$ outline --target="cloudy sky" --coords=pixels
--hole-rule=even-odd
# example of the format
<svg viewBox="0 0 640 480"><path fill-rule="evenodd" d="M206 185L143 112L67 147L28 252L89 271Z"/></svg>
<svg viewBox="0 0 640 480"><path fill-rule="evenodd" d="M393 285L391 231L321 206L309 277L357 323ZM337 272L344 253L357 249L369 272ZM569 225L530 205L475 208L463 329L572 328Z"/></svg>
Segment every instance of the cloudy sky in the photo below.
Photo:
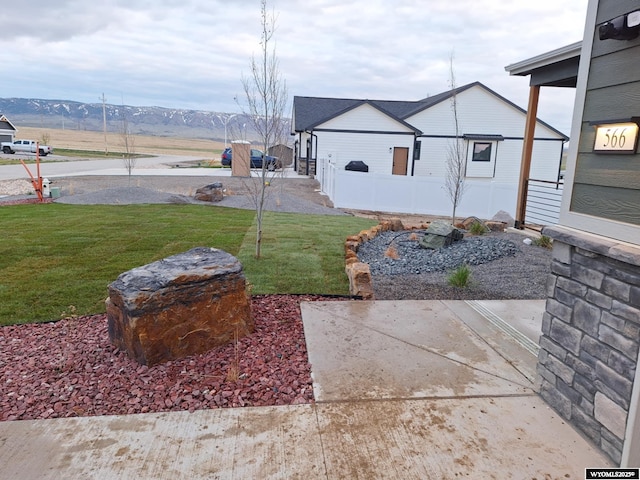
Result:
<svg viewBox="0 0 640 480"><path fill-rule="evenodd" d="M96 103L104 92L108 103L208 110L233 113L243 110L234 100L243 101L241 77L247 74L251 56L260 52L260 0L22 0L9 9L0 9L0 62L3 72L0 82L0 98L17 97L59 99ZM508 76L503 67L582 39L588 0L545 0L508 2L493 0L268 0L268 7L277 14L275 38L281 73L286 80L289 95L342 97L390 100L417 100L449 89L449 60L452 55L457 86L479 81L526 109L528 94L528 79ZM572 90L543 88L538 116L564 132L569 134L574 95Z"/></svg>

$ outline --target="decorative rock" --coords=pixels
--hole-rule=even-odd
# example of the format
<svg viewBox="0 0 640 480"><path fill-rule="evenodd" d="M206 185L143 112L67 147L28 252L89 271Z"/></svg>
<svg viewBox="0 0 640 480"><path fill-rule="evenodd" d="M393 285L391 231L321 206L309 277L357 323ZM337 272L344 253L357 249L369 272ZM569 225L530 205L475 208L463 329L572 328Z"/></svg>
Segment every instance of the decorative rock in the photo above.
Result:
<svg viewBox="0 0 640 480"><path fill-rule="evenodd" d="M242 266L236 258L226 252L214 248L199 247L123 273L109 287L109 297L106 302L109 334L112 343L140 363L149 366L166 361L204 352L242 337L252 332L254 327Z"/></svg>
<svg viewBox="0 0 640 480"><path fill-rule="evenodd" d="M485 224L490 231L497 232L503 232L506 230L507 224L506 222L501 222L492 220L490 221L485 222Z"/></svg>
<svg viewBox="0 0 640 480"><path fill-rule="evenodd" d="M455 241L461 240L463 236L462 232L454 227L454 226L445 221L433 221L426 231L424 236L420 241L421 247L429 249L437 249L449 245Z"/></svg>
<svg viewBox="0 0 640 480"><path fill-rule="evenodd" d="M222 201L223 197L223 186L221 182L216 182L197 189L196 191L195 198L197 200L211 202L218 202Z"/></svg>
<svg viewBox="0 0 640 480"><path fill-rule="evenodd" d="M483 223L482 221L475 217L469 217L464 220L463 221L456 224L456 228L463 228L461 229L469 230L474 223L478 222Z"/></svg>
<svg viewBox="0 0 640 480"><path fill-rule="evenodd" d="M351 263L346 265L345 271L349 279L350 287L350 294L360 296L364 299L371 300L374 296L371 275L369 265L364 263Z"/></svg>
<svg viewBox="0 0 640 480"><path fill-rule="evenodd" d="M493 216L491 220L494 221L504 223L509 227L514 227L515 223L515 221L508 212L501 210L500 210Z"/></svg>
<svg viewBox="0 0 640 480"><path fill-rule="evenodd" d="M388 228L392 231L403 231L405 228L401 220L397 218L393 218L389 220L388 221Z"/></svg>

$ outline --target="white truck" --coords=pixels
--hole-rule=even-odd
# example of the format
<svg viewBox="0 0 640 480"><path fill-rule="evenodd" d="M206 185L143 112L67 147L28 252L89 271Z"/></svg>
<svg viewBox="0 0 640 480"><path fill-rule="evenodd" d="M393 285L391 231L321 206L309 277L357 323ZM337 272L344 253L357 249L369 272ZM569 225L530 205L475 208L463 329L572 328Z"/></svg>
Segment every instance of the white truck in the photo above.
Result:
<svg viewBox="0 0 640 480"><path fill-rule="evenodd" d="M44 145L38 145L37 141L29 140L16 140L13 142L1 142L1 148L2 152L6 154L13 154L17 152L28 153L36 153L37 148L41 156L46 156L51 153L53 153L53 149L51 147Z"/></svg>

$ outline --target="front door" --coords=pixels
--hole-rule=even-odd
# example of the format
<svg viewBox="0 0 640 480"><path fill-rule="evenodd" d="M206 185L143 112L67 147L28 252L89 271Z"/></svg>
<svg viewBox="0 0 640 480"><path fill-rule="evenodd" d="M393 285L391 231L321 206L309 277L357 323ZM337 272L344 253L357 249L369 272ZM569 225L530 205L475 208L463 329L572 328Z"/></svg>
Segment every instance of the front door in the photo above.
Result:
<svg viewBox="0 0 640 480"><path fill-rule="evenodd" d="M397 175L407 175L408 162L409 152L409 148L405 147L394 147L393 154L393 161L392 174Z"/></svg>

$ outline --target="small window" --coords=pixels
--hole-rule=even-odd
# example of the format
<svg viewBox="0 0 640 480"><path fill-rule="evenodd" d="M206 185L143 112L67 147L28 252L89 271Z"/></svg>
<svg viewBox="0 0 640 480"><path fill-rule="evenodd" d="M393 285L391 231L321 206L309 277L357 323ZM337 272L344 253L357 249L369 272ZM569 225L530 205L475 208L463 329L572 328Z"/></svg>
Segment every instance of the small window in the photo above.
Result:
<svg viewBox="0 0 640 480"><path fill-rule="evenodd" d="M472 162L491 162L491 150L492 144L488 143L474 142L473 147L473 151Z"/></svg>

